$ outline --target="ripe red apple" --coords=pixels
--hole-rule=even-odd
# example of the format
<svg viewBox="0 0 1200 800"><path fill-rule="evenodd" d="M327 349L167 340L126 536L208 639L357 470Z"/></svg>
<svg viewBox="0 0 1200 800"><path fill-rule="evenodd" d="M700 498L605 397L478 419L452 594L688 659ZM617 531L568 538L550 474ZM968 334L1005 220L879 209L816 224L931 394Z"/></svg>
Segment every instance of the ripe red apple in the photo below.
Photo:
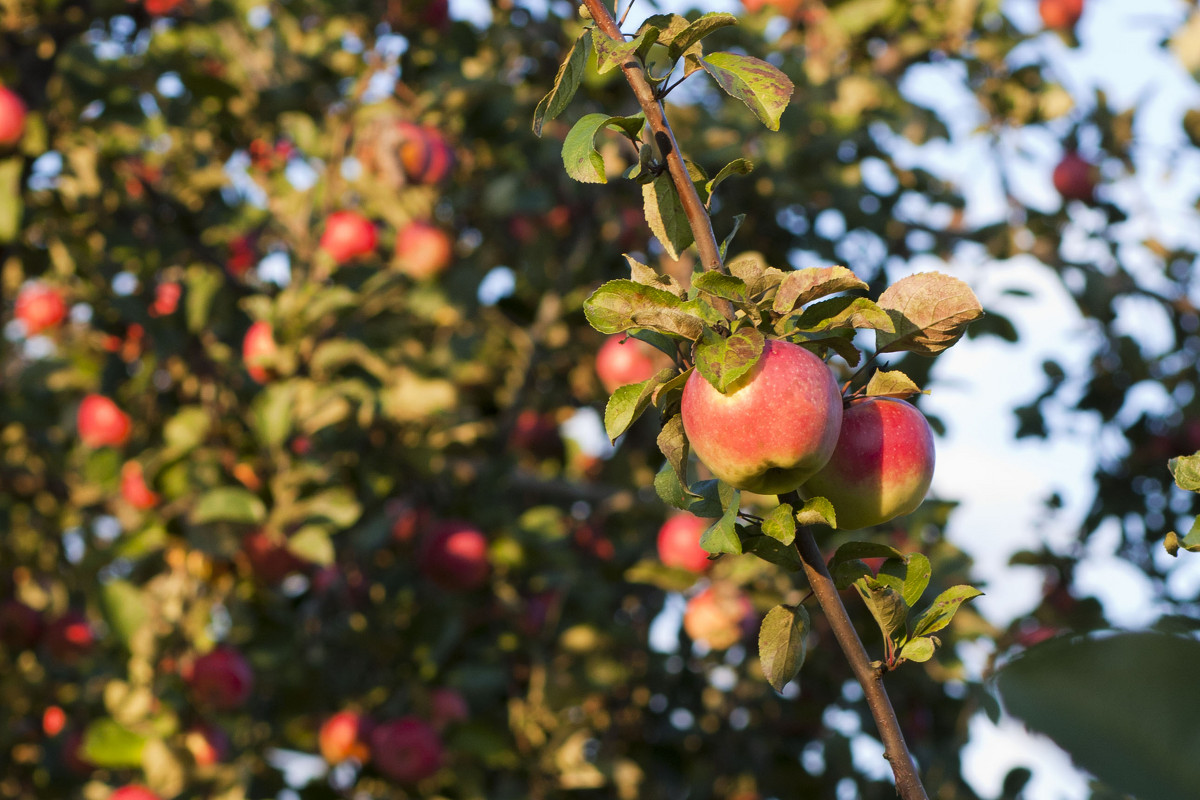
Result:
<svg viewBox="0 0 1200 800"><path fill-rule="evenodd" d="M293 573L305 571L309 566L309 562L305 561L289 551L283 543L274 539L265 530L257 529L245 535L242 540L242 547L255 577L264 584L271 585L277 584Z"/></svg>
<svg viewBox="0 0 1200 800"><path fill-rule="evenodd" d="M433 775L440 769L444 759L443 745L436 730L426 722L411 716L387 721L376 726L370 735L370 749L372 759L380 772L390 779L404 783L414 783Z"/></svg>
<svg viewBox="0 0 1200 800"><path fill-rule="evenodd" d="M681 406L682 420L692 451L716 477L737 488L763 494L778 494L794 490L825 465L834 451L842 418L842 398L830 368L810 351L785 341L768 340L757 364L726 395L718 391L697 371L692 373L684 387Z"/></svg>
<svg viewBox="0 0 1200 800"><path fill-rule="evenodd" d="M252 237L243 234L231 240L229 244L229 254L226 264L227 271L235 277L241 277L257 263L257 255Z"/></svg>
<svg viewBox="0 0 1200 800"><path fill-rule="evenodd" d="M47 736L52 737L57 736L65 727L67 719L65 711L59 706L55 705L51 705L44 710L42 720L42 725L43 731Z"/></svg>
<svg viewBox="0 0 1200 800"><path fill-rule="evenodd" d="M346 710L334 714L323 723L318 734L318 744L321 755L331 764L337 764L349 759L366 762L370 755L368 740L370 729L369 720L358 712Z"/></svg>
<svg viewBox="0 0 1200 800"><path fill-rule="evenodd" d="M774 8L779 15L791 18L797 18L804 4L802 0L743 0L743 5L749 13L756 13L764 8Z"/></svg>
<svg viewBox="0 0 1200 800"><path fill-rule="evenodd" d="M1070 31L1074 29L1083 12L1084 0L1039 0L1039 12L1044 25L1047 29L1059 31Z"/></svg>
<svg viewBox="0 0 1200 800"><path fill-rule="evenodd" d="M396 124L397 137L400 141L398 152L400 162L408 179L413 182L429 185L440 183L450 175L455 165L455 154L453 149L440 131L432 126L420 125L405 121Z"/></svg>
<svg viewBox="0 0 1200 800"><path fill-rule="evenodd" d="M1074 150L1068 150L1053 171L1052 176L1053 185L1065 201L1078 200L1089 204L1094 202L1094 191L1097 183L1095 166L1084 159Z"/></svg>
<svg viewBox="0 0 1200 800"><path fill-rule="evenodd" d="M41 282L29 282L21 289L16 298L14 312L15 318L24 324L26 335L31 336L39 334L60 324L67 314L67 306L61 292Z"/></svg>
<svg viewBox="0 0 1200 800"><path fill-rule="evenodd" d="M184 669L183 676L191 691L194 700L201 705L224 711L238 709L247 702L253 690L254 676L250 664L239 651L228 645L219 645L212 650L195 658L193 662Z"/></svg>
<svg viewBox="0 0 1200 800"><path fill-rule="evenodd" d="M647 380L663 368L669 366L670 360L668 356L645 342L620 334L609 337L596 353L595 369L603 387L610 394L622 386Z"/></svg>
<svg viewBox="0 0 1200 800"><path fill-rule="evenodd" d="M26 105L13 91L0 85L0 148L11 147L19 142L23 134L26 115Z"/></svg>
<svg viewBox="0 0 1200 800"><path fill-rule="evenodd" d="M801 494L807 498L823 496L831 502L835 510L837 528L847 530L877 525L917 509L931 485L935 459L933 433L921 412L905 401L887 398L864 398L852 402L844 413L836 448L828 463L801 487Z"/></svg>
<svg viewBox="0 0 1200 800"><path fill-rule="evenodd" d="M136 509L147 510L157 505L161 499L160 495L150 489L145 480L142 465L136 461L128 461L123 466L121 471L120 492L123 498Z"/></svg>
<svg viewBox="0 0 1200 800"><path fill-rule="evenodd" d="M331 213L326 222L325 230L319 242L320 248L329 253L338 264L342 264L358 257L370 254L376 249L378 235L375 225L359 212L344 210Z"/></svg>
<svg viewBox="0 0 1200 800"><path fill-rule="evenodd" d="M443 272L450 264L453 258L453 243L450 236L443 230L429 223L421 221L412 221L397 233L395 248L395 263L402 272L417 280L426 280Z"/></svg>
<svg viewBox="0 0 1200 800"><path fill-rule="evenodd" d="M667 566L680 568L699 573L707 571L712 564L708 557L708 553L700 546L699 539L703 533L714 521L685 512L669 517L660 528L657 540L657 548L660 561Z"/></svg>
<svg viewBox="0 0 1200 800"><path fill-rule="evenodd" d="M688 636L695 641L701 642L715 650L724 650L735 644L749 634L754 624L754 608L748 597L735 585L722 583L713 585L688 600L682 625Z"/></svg>
<svg viewBox="0 0 1200 800"><path fill-rule="evenodd" d="M228 735L218 727L211 724L203 723L191 726L185 734L185 745L191 754L196 765L200 767L208 767L225 761L231 756L232 746Z"/></svg>
<svg viewBox="0 0 1200 800"><path fill-rule="evenodd" d="M159 796L144 787L136 785L126 785L115 790L109 795L108 800L162 800Z"/></svg>
<svg viewBox="0 0 1200 800"><path fill-rule="evenodd" d="M430 692L430 721L433 726L440 731L454 723L466 721L470 715L469 707L464 696L456 690L448 687L437 687Z"/></svg>
<svg viewBox="0 0 1200 800"><path fill-rule="evenodd" d="M155 298L149 310L150 316L155 317L167 316L175 312L182 294L182 286L176 282L165 282L159 284L156 288Z"/></svg>
<svg viewBox="0 0 1200 800"><path fill-rule="evenodd" d="M83 398L77 412L77 429L81 441L86 447L93 448L108 446L121 446L127 442L131 433L131 419L110 399L100 394L89 394Z"/></svg>
<svg viewBox="0 0 1200 800"><path fill-rule="evenodd" d="M0 643L12 652L33 647L41 636L42 630L42 616L34 609L15 599L10 598L0 602Z"/></svg>
<svg viewBox="0 0 1200 800"><path fill-rule="evenodd" d="M248 373L252 379L261 384L267 383L273 375L272 369L277 349L270 323L260 320L253 323L247 331L243 341L243 358Z"/></svg>
<svg viewBox="0 0 1200 800"><path fill-rule="evenodd" d="M95 632L86 617L81 611L68 611L48 625L42 639L48 653L54 660L67 664L74 664L92 651L96 641Z"/></svg>
<svg viewBox="0 0 1200 800"><path fill-rule="evenodd" d="M435 525L426 536L419 557L420 570L442 588L453 591L471 590L482 586L487 580L490 570L488 558L488 542L483 532L469 522L455 521L446 521Z"/></svg>

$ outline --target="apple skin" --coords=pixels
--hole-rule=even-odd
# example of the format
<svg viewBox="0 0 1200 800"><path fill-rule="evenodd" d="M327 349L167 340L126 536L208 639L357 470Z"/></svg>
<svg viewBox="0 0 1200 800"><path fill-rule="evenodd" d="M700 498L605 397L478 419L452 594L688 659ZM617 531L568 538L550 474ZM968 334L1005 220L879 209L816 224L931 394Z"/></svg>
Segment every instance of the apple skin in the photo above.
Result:
<svg viewBox="0 0 1200 800"><path fill-rule="evenodd" d="M441 767L444 760L444 749L439 735L431 725L415 717L408 716L387 721L377 725L370 735L370 745L371 757L379 772L391 779L403 783L415 783L436 773Z"/></svg>
<svg viewBox="0 0 1200 800"><path fill-rule="evenodd" d="M0 86L0 148L6 148L15 145L21 140L24 130L27 109L25 103L11 90L6 87Z"/></svg>
<svg viewBox="0 0 1200 800"><path fill-rule="evenodd" d="M464 696L457 690L447 687L439 687L432 690L429 697L430 707L430 722L436 729L440 731L453 724L468 720L471 712Z"/></svg>
<svg viewBox="0 0 1200 800"><path fill-rule="evenodd" d="M73 610L68 611L48 625L41 640L52 659L65 664L75 664L92 651L96 641L95 631L83 613Z"/></svg>
<svg viewBox="0 0 1200 800"><path fill-rule="evenodd" d="M831 369L810 351L785 341L768 340L757 364L728 394L721 394L697 371L692 373L684 386L681 409L683 425L693 452L715 477L737 488L761 494L779 494L795 490L826 464L834 450L842 420L842 399Z"/></svg>
<svg viewBox="0 0 1200 800"><path fill-rule="evenodd" d="M108 446L120 447L127 442L131 434L131 419L110 399L100 394L89 394L82 399L77 414L77 428L80 440L86 447L93 448Z"/></svg>
<svg viewBox="0 0 1200 800"><path fill-rule="evenodd" d="M647 380L670 363L668 356L647 343L637 339L619 334L608 338L597 352L595 359L595 370L604 389L610 394L622 386Z"/></svg>
<svg viewBox="0 0 1200 800"><path fill-rule="evenodd" d="M395 246L395 261L400 270L416 280L427 280L440 274L449 266L453 258L453 243L449 235L443 230L429 223L421 221L412 221L398 231Z"/></svg>
<svg viewBox="0 0 1200 800"><path fill-rule="evenodd" d="M699 544L700 535L716 520L702 518L686 512L672 516L664 522L660 528L657 539L657 548L660 561L667 566L680 568L697 573L706 572L712 565L707 553Z"/></svg>
<svg viewBox="0 0 1200 800"><path fill-rule="evenodd" d="M487 581L490 572L487 537L472 524L460 521L446 521L435 525L426 536L419 557L420 571L444 589L455 591L466 591L478 588Z"/></svg>
<svg viewBox="0 0 1200 800"><path fill-rule="evenodd" d="M182 286L176 282L163 282L156 287L155 298L151 305L149 312L152 317L168 316L176 311L180 299L182 295Z"/></svg>
<svg viewBox="0 0 1200 800"><path fill-rule="evenodd" d="M320 248L330 254L338 264L343 264L356 258L370 254L376 249L378 238L376 227L368 218L354 211L343 210L330 214L326 222L326 226L319 243Z"/></svg>
<svg viewBox="0 0 1200 800"><path fill-rule="evenodd" d="M836 448L830 461L799 489L805 499L823 495L835 508L837 529L850 530L874 526L915 510L924 498L931 484L935 459L933 434L928 423L918 409L905 401L887 398L864 398L852 402L845 411Z"/></svg>
<svg viewBox="0 0 1200 800"><path fill-rule="evenodd" d="M14 316L24 324L26 335L33 336L58 326L67 315L66 303L61 293L55 289L40 282L34 282L28 284L20 290L15 301Z"/></svg>
<svg viewBox="0 0 1200 800"><path fill-rule="evenodd" d="M370 731L370 721L363 715L354 711L346 710L334 714L322 724L318 734L318 747L322 756L329 764L336 765L351 758L364 763L370 758L370 750L367 742Z"/></svg>
<svg viewBox="0 0 1200 800"><path fill-rule="evenodd" d="M246 704L253 690L254 676L250 664L239 651L229 645L219 645L211 651L197 657L184 671L183 677L189 686L194 699L198 704L223 711L235 710Z"/></svg>
<svg viewBox="0 0 1200 800"><path fill-rule="evenodd" d="M1043 24L1047 29L1059 31L1072 31L1082 16L1084 4L1084 0L1039 0L1039 11Z"/></svg>
<svg viewBox="0 0 1200 800"><path fill-rule="evenodd" d="M260 384L265 384L270 380L273 374L268 366L273 360L278 349L274 339L271 325L262 319L253 323L247 331L243 340L243 358L248 373L253 380Z"/></svg>
<svg viewBox="0 0 1200 800"><path fill-rule="evenodd" d="M1065 201L1077 200L1090 204L1094 202L1094 192L1096 184L1095 167L1072 150L1068 150L1053 170L1052 179L1054 187Z"/></svg>
<svg viewBox="0 0 1200 800"><path fill-rule="evenodd" d="M450 176L456 160L454 151L441 132L432 126L420 125L409 122L398 122L396 129L400 142L398 152L400 162L408 179L416 183L430 185L440 183Z"/></svg>
<svg viewBox="0 0 1200 800"><path fill-rule="evenodd" d="M11 598L0 602L0 643L13 652L34 647L42 634L43 627L41 615L36 610L17 600Z"/></svg>
<svg viewBox="0 0 1200 800"><path fill-rule="evenodd" d="M234 278L239 278L246 274L257 262L257 255L252 236L240 235L231 240L229 244L229 253L226 263L226 269Z"/></svg>
<svg viewBox="0 0 1200 800"><path fill-rule="evenodd" d="M729 584L714 584L688 600L683 620L684 630L691 639L705 644L713 650L726 650L749 634L754 625L755 617L754 608L748 597L736 586Z"/></svg>
<svg viewBox="0 0 1200 800"><path fill-rule="evenodd" d="M126 785L115 790L109 795L108 800L162 800L159 796L150 790L138 785Z"/></svg>
<svg viewBox="0 0 1200 800"><path fill-rule="evenodd" d="M194 761L198 767L209 767L225 761L231 756L232 746L228 736L224 731L214 725L208 724L197 724L189 728L185 736L185 745L192 756Z"/></svg>
<svg viewBox="0 0 1200 800"><path fill-rule="evenodd" d="M122 467L120 481L120 492L122 496L130 505L139 510L148 510L157 505L161 499L160 495L150 489L145 480L142 465L136 461L128 461Z"/></svg>
<svg viewBox="0 0 1200 800"><path fill-rule="evenodd" d="M289 551L283 543L274 539L261 528L246 534L241 541L243 551L254 575L262 584L273 585L280 583L290 574L307 570L309 563Z"/></svg>

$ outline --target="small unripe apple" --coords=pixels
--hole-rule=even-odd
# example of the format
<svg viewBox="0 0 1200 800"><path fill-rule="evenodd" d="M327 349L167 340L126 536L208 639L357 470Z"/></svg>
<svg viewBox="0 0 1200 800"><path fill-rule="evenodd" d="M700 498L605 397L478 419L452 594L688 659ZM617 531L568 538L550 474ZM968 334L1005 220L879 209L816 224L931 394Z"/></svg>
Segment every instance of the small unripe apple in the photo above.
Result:
<svg viewBox="0 0 1200 800"><path fill-rule="evenodd" d="M26 335L32 336L58 326L67 315L67 305L61 293L48 285L38 282L27 283L19 292L15 302L14 317L23 323Z"/></svg>
<svg viewBox="0 0 1200 800"><path fill-rule="evenodd" d="M448 177L452 171L456 161L454 151L441 132L432 126L420 125L409 122L398 122L396 129L400 141L398 154L400 162L408 179L413 182L429 185L440 183Z"/></svg>
<svg viewBox="0 0 1200 800"><path fill-rule="evenodd" d="M321 755L330 764L335 765L349 759L366 762L370 755L368 740L370 729L369 720L358 712L346 710L334 714L322 724L318 734L318 745Z"/></svg>
<svg viewBox="0 0 1200 800"><path fill-rule="evenodd" d="M395 263L402 272L417 280L426 280L443 272L450 264L453 258L453 243L449 235L442 229L423 221L412 221L397 232L395 248Z"/></svg>
<svg viewBox="0 0 1200 800"><path fill-rule="evenodd" d="M404 783L414 783L431 776L440 769L444 759L443 745L437 731L426 722L411 716L387 721L376 726L370 735L370 745L371 757L380 773L393 780Z"/></svg>
<svg viewBox="0 0 1200 800"><path fill-rule="evenodd" d="M0 602L0 643L12 652L34 647L41 636L43 626L41 614L18 600L10 598Z"/></svg>
<svg viewBox="0 0 1200 800"><path fill-rule="evenodd" d="M459 521L446 521L436 525L425 537L419 558L420 567L423 573L442 588L453 591L464 591L478 588L486 582L490 571L488 556L488 542L483 532L470 523Z"/></svg>
<svg viewBox="0 0 1200 800"><path fill-rule="evenodd" d="M232 746L228 735L217 726L205 723L194 725L188 729L185 735L185 745L191 754L196 765L200 767L208 767L225 761L229 758L232 751Z"/></svg>
<svg viewBox="0 0 1200 800"><path fill-rule="evenodd" d="M150 489L145 480L142 465L136 461L128 461L121 468L120 492L123 498L136 509L147 510L157 505L161 499L160 495Z"/></svg>
<svg viewBox="0 0 1200 800"><path fill-rule="evenodd" d="M1039 0L1039 11L1043 24L1047 29L1059 31L1072 31L1083 14L1084 0Z"/></svg>
<svg viewBox="0 0 1200 800"><path fill-rule="evenodd" d="M1078 200L1089 204L1094 202L1094 193L1097 181L1095 166L1084 159L1074 150L1068 150L1053 171L1052 180L1055 188L1065 201Z"/></svg>
<svg viewBox="0 0 1200 800"><path fill-rule="evenodd" d="M258 320L252 324L246 333L243 342L243 360L246 365L247 372L253 380L261 384L267 383L273 375L273 368L274 358L278 349L274 339L271 324L263 320Z"/></svg>
<svg viewBox="0 0 1200 800"><path fill-rule="evenodd" d="M689 599L685 611L683 622L684 630L691 639L705 644L713 650L725 650L746 637L753 626L755 614L753 606L748 597L736 586L729 584L715 584Z"/></svg>
<svg viewBox="0 0 1200 800"><path fill-rule="evenodd" d="M842 420L842 399L831 369L810 351L785 341L768 340L756 365L724 395L711 385L698 371L693 372L684 386L681 406L682 422L693 452L715 477L737 488L763 494L781 494L797 488L826 464L833 452Z"/></svg>
<svg viewBox="0 0 1200 800"><path fill-rule="evenodd" d="M375 226L368 218L357 212L344 210L331 213L326 222L325 230L320 240L320 248L330 254L337 264L343 264L351 260L374 252L377 245L378 234Z"/></svg>
<svg viewBox="0 0 1200 800"><path fill-rule="evenodd" d="M801 487L801 494L807 498L823 496L833 504L838 529L850 530L877 525L915 510L924 498L931 484L935 459L933 435L928 423L918 409L905 401L887 398L864 398L852 402L844 413L836 449L826 465Z"/></svg>
<svg viewBox="0 0 1200 800"><path fill-rule="evenodd" d="M184 671L183 676L191 691L193 699L200 705L223 711L235 710L247 702L253 690L254 676L250 664L239 651L229 645L219 645L211 651L197 657Z"/></svg>
<svg viewBox="0 0 1200 800"><path fill-rule="evenodd" d="M100 394L89 394L82 399L77 414L77 429L81 441L86 447L93 448L108 446L119 447L127 442L131 433L131 419L110 399Z"/></svg>
<svg viewBox="0 0 1200 800"><path fill-rule="evenodd" d="M429 697L430 705L430 722L436 729L441 730L455 723L466 721L470 715L469 707L464 696L455 689L447 687L439 687L432 690Z"/></svg>
<svg viewBox="0 0 1200 800"><path fill-rule="evenodd" d="M74 664L91 652L95 645L96 639L95 631L83 613L73 610L68 611L48 625L42 638L43 643L47 651L54 660L67 664Z"/></svg>
<svg viewBox="0 0 1200 800"><path fill-rule="evenodd" d="M134 785L126 785L115 790L109 795L108 800L162 800L159 796L145 787Z"/></svg>
<svg viewBox="0 0 1200 800"><path fill-rule="evenodd" d="M596 372L604 389L610 394L621 386L644 381L652 377L661 369L670 365L669 357L646 342L619 334L609 337L597 352L595 360Z"/></svg>
<svg viewBox="0 0 1200 800"><path fill-rule="evenodd" d="M667 566L680 568L699 573L707 571L713 563L708 559L709 554L699 545L700 537L715 520L702 518L686 512L670 516L661 526L657 538L657 548L660 561Z"/></svg>
<svg viewBox="0 0 1200 800"><path fill-rule="evenodd" d="M11 90L6 87L0 86L0 148L10 147L18 143L22 137L25 125L26 111L25 103Z"/></svg>

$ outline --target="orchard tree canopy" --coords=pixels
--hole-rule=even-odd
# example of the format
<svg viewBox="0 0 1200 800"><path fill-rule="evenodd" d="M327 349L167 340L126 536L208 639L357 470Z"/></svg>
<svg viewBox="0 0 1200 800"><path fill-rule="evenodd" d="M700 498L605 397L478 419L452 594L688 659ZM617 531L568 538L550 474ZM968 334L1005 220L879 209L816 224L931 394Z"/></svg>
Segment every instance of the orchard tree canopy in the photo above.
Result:
<svg viewBox="0 0 1200 800"><path fill-rule="evenodd" d="M993 787L969 776L964 753L974 721L1010 713L1054 739L1091 775L1091 797L1176 798L1199 780L1190 730L1199 559L1200 423L1196 208L1200 110L1200 11L1168 2L1136 23L1155 34L1129 65L1169 63L1186 97L1165 110L1150 93L1125 106L1071 71L1127 13L1093 0L745 0L745 5L550 3L419 0L3 0L0 4L0 702L0 798L264 800L268 798L892 798L1016 799L1037 775L1015 768ZM967 535L950 537L958 498L940 491L933 457L949 420L919 412L923 396L957 380L935 357L964 338L1020 350L1039 337L1004 312L1040 287L981 292L974 277L1031 267L1074 307L1082 334L1040 363L1042 390L982 426L1049 440L1083 428L1099 443L1076 538L1014 553L1012 573L1038 572L1045 584L1011 619L981 614ZM1104 547L1145 577L1156 630L1113 635L1112 609L1079 587L1080 565ZM1062 517L1063 498L1046 486L1045 519Z"/></svg>

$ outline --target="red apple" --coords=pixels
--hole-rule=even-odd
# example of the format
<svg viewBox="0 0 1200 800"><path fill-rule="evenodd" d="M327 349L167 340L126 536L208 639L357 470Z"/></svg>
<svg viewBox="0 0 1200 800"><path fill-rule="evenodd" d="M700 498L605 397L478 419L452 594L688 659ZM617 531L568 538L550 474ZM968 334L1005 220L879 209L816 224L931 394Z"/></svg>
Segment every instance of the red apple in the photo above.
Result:
<svg viewBox="0 0 1200 800"><path fill-rule="evenodd" d="M109 795L108 800L162 800L158 795L141 786L135 785L126 785L115 790Z"/></svg>
<svg viewBox="0 0 1200 800"><path fill-rule="evenodd" d="M455 152L439 130L430 126L403 121L396 124L396 129L400 143L398 151L400 162L408 179L413 182L430 185L442 182L449 176L455 165Z"/></svg>
<svg viewBox="0 0 1200 800"><path fill-rule="evenodd" d="M370 733L370 750L372 759L380 772L390 779L404 783L414 783L431 776L439 770L444 760L443 746L437 731L426 722L411 716L391 720L380 724Z"/></svg>
<svg viewBox="0 0 1200 800"><path fill-rule="evenodd" d="M48 625L42 639L47 651L54 660L67 664L74 664L91 652L95 644L95 632L84 614L78 611L68 611Z"/></svg>
<svg viewBox="0 0 1200 800"><path fill-rule="evenodd" d="M183 676L190 688L193 698L199 705L208 706L218 710L227 711L239 708L247 702L253 690L254 677L250 664L239 651L228 645L219 645L211 651L197 657L184 671Z"/></svg>
<svg viewBox="0 0 1200 800"><path fill-rule="evenodd" d="M135 508L141 510L147 510L157 505L161 499L160 495L150 489L145 480L142 465L136 461L128 461L123 466L121 471L120 490L122 497Z"/></svg>
<svg viewBox="0 0 1200 800"><path fill-rule="evenodd" d="M1059 31L1072 31L1083 14L1084 0L1039 0L1039 12L1044 25L1047 29Z"/></svg>
<svg viewBox="0 0 1200 800"><path fill-rule="evenodd" d="M412 498L400 497L389 500L385 505L385 515L392 520L391 535L393 540L402 544L407 544L415 540L419 533L428 527L430 520L430 511L428 507Z"/></svg>
<svg viewBox="0 0 1200 800"><path fill-rule="evenodd" d="M378 236L375 225L366 217L356 211L339 211L330 214L326 222L325 230L320 240L320 248L328 252L339 265L356 258L370 254L376 249Z"/></svg>
<svg viewBox="0 0 1200 800"><path fill-rule="evenodd" d="M242 540L242 547L255 577L264 584L271 585L277 584L293 573L306 571L310 563L300 558L287 549L284 543L273 538L264 530L258 529L245 535Z"/></svg>
<svg viewBox="0 0 1200 800"><path fill-rule="evenodd" d="M1073 150L1068 150L1053 171L1052 176L1053 185L1065 201L1078 200L1089 204L1094 202L1094 192L1096 185L1096 168Z"/></svg>
<svg viewBox="0 0 1200 800"><path fill-rule="evenodd" d="M226 264L226 268L233 277L241 277L257 263L257 256L252 237L244 235L233 238L229 244L229 254Z"/></svg>
<svg viewBox="0 0 1200 800"><path fill-rule="evenodd" d="M197 724L189 728L185 735L185 745L191 754L196 765L200 767L208 767L225 761L229 758L232 751L232 747L229 737L223 730L212 724Z"/></svg>
<svg viewBox="0 0 1200 800"><path fill-rule="evenodd" d="M65 727L67 719L65 711L59 706L55 705L51 705L44 710L42 720L42 725L44 733L48 736L53 737L58 735Z"/></svg>
<svg viewBox="0 0 1200 800"><path fill-rule="evenodd" d="M560 434L557 421L553 414L541 413L533 409L524 409L518 414L509 437L509 446L514 450L531 455L537 460L557 459L561 462L565 456L564 442Z"/></svg>
<svg viewBox="0 0 1200 800"><path fill-rule="evenodd" d="M931 484L935 460L933 434L922 413L906 401L887 398L864 398L852 402L845 411L836 448L828 463L801 487L801 494L807 498L822 496L831 502L835 510L837 527L846 530L873 526L914 511L924 498Z"/></svg>
<svg viewBox="0 0 1200 800"><path fill-rule="evenodd" d="M479 588L486 582L490 571L487 536L472 524L460 521L446 521L436 525L426 536L419 558L420 567L423 573L444 589L455 591Z"/></svg>
<svg viewBox="0 0 1200 800"><path fill-rule="evenodd" d="M42 633L42 616L34 609L15 599L6 599L0 603L0 643L7 649L14 651L30 648L36 644Z"/></svg>
<svg viewBox="0 0 1200 800"><path fill-rule="evenodd" d="M67 313L67 306L61 292L43 283L37 282L29 282L18 293L15 304L15 318L23 323L26 335L33 336L59 325Z"/></svg>
<svg viewBox="0 0 1200 800"><path fill-rule="evenodd" d="M336 713L327 719L322 725L318 734L318 744L321 755L331 764L337 764L349 759L366 762L371 754L367 743L370 726L367 718L357 712L347 710Z"/></svg>
<svg viewBox="0 0 1200 800"><path fill-rule="evenodd" d="M260 320L253 323L247 331L243 341L243 358L248 373L252 379L261 384L267 383L273 375L272 369L277 349L270 323Z"/></svg>
<svg viewBox="0 0 1200 800"><path fill-rule="evenodd" d="M768 340L759 361L726 395L720 392L695 370L685 384L681 405L682 421L692 450L714 476L737 488L763 494L781 494L795 489L823 467L833 453L842 419L842 398L830 367L809 351L786 341Z"/></svg>
<svg viewBox="0 0 1200 800"><path fill-rule="evenodd" d="M622 334L609 337L596 353L595 369L603 387L610 394L622 386L647 380L663 368L669 366L670 361L668 356L645 342Z"/></svg>
<svg viewBox="0 0 1200 800"><path fill-rule="evenodd" d="M450 236L443 230L429 223L421 221L412 221L397 233L395 248L395 262L401 271L417 280L426 280L443 272L450 264L453 258L453 243Z"/></svg>
<svg viewBox="0 0 1200 800"><path fill-rule="evenodd" d="M100 394L89 394L82 400L77 413L77 429L81 441L86 447L93 448L108 446L121 446L127 442L131 433L131 419L110 399Z"/></svg>
<svg viewBox="0 0 1200 800"><path fill-rule="evenodd" d="M182 294L182 286L176 282L165 282L159 284L156 288L155 298L149 310L150 316L155 317L167 316L175 312Z"/></svg>
<svg viewBox="0 0 1200 800"><path fill-rule="evenodd" d="M660 561L666 566L682 568L697 573L706 572L713 563L708 559L708 553L699 545L699 540L704 531L713 524L714 520L701 518L689 513L685 512L669 517L660 528L657 540L657 548Z"/></svg>
<svg viewBox="0 0 1200 800"><path fill-rule="evenodd" d="M26 112L25 103L13 91L0 85L0 148L11 147L19 142L24 131Z"/></svg>
<svg viewBox="0 0 1200 800"><path fill-rule="evenodd" d="M754 622L754 608L748 597L737 587L731 584L715 584L689 599L684 613L683 626L688 636L695 641L701 642L715 650L725 650L741 640L750 632Z"/></svg>
<svg viewBox="0 0 1200 800"><path fill-rule="evenodd" d="M774 8L778 14L791 18L797 18L804 4L803 0L743 0L743 5L749 13L756 13L765 8Z"/></svg>
<svg viewBox="0 0 1200 800"><path fill-rule="evenodd" d="M430 720L435 729L442 730L454 723L466 721L470 715L469 707L464 696L456 690L448 687L439 687L432 690L430 694Z"/></svg>

